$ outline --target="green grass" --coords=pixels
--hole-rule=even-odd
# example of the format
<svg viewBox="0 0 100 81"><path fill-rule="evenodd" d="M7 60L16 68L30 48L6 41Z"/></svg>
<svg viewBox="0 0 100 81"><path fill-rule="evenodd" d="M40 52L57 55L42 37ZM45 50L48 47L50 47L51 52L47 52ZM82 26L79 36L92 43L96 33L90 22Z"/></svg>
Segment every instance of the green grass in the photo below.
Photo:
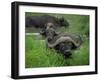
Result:
<svg viewBox="0 0 100 81"><path fill-rule="evenodd" d="M60 16L60 17L62 16L69 21L70 25L69 28L61 28L60 31L65 32L76 34L80 34L82 36L83 42L80 48L79 48L74 51L73 52L71 58L67 58L65 59L63 55L58 53L53 49L50 49L46 48L46 46L45 39L43 42L43 38L41 38L34 36L26 36L25 39L25 66L26 68L43 67L53 67L70 66L89 65L89 33L88 35L89 31L89 17L87 14L86 16L82 15L74 15L66 14L68 15L62 14L50 14L48 15L56 16ZM30 13L26 13L26 16L31 15L31 16L36 15L44 15L40 13L38 14L34 13L36 14ZM33 31L29 29L26 29L26 33L31 31L31 32L36 32L33 28Z"/></svg>
<svg viewBox="0 0 100 81"><path fill-rule="evenodd" d="M63 55L61 54L56 53L56 52L55 50L46 48L46 46L45 41L40 40L36 39L33 38L35 37L30 36L26 36L26 52L25 56L26 54L25 59L26 57L25 62L26 68L41 67L53 67L60 66L58 67L63 66L71 66L76 65L74 66L79 65L88 65L89 63L89 49L88 45L89 46L87 41L83 43L81 47L75 51L73 53L72 57L70 58L65 59Z"/></svg>
<svg viewBox="0 0 100 81"><path fill-rule="evenodd" d="M33 39L33 37L31 36L26 36L26 61L25 59L26 63L26 67L46 67L50 66L48 67L57 66L62 66L66 64L64 59L62 55L60 54L58 54L54 51L56 50L51 49L47 49L46 46L45 41Z"/></svg>

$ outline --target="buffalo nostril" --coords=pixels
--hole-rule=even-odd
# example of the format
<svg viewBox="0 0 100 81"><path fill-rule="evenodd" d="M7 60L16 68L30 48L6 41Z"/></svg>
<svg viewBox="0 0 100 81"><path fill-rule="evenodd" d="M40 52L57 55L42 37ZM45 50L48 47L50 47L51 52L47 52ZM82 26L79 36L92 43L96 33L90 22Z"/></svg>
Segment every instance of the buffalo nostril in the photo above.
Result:
<svg viewBox="0 0 100 81"><path fill-rule="evenodd" d="M65 50L64 53L65 58L66 57L70 57L72 55L71 51L69 51Z"/></svg>

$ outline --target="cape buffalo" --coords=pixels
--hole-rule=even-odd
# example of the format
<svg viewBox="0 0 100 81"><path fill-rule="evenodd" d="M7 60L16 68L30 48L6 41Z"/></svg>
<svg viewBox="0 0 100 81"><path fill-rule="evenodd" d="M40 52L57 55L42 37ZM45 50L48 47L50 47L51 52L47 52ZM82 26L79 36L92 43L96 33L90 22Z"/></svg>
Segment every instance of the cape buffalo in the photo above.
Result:
<svg viewBox="0 0 100 81"><path fill-rule="evenodd" d="M82 42L82 41L81 37L77 35L73 35L64 33L59 33L55 31L52 27L47 27L47 29L45 31L45 35L47 43L47 46L50 48L54 48L52 49L58 50L56 51L62 53L65 57L69 57L73 54L72 53L71 54L72 50L76 50L74 49L79 48Z"/></svg>
<svg viewBox="0 0 100 81"><path fill-rule="evenodd" d="M55 26L56 27L62 27L63 26L68 27L69 25L68 21L63 18L64 17L58 18L53 16L47 15L43 15L41 16L26 16L25 19L25 26L28 27L32 27L41 28L45 28L45 24L49 22L53 23Z"/></svg>

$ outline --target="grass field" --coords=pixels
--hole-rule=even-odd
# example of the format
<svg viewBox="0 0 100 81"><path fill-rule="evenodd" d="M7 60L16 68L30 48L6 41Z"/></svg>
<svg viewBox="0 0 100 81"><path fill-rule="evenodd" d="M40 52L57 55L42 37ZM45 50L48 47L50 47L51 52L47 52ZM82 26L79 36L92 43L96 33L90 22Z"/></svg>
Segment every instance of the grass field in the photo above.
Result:
<svg viewBox="0 0 100 81"><path fill-rule="evenodd" d="M71 25L67 28L64 28L58 29L62 32L67 32L73 34L71 33L78 35L76 34L80 34L82 36L83 42L80 48L72 52L74 53L72 54L71 58L69 58L65 59L62 54L57 53L55 50L46 48L45 40L41 37L36 36L32 36L26 35L25 40L25 66L26 68L43 67L53 67L68 66L89 65L89 16L87 15L75 15L65 14L67 15L63 14L49 14L49 15L61 17L62 16L66 19L67 19L70 24ZM30 13L26 13L26 16L40 15L44 15L42 14ZM33 28L33 30L31 29L26 29L26 33L32 32L36 32Z"/></svg>

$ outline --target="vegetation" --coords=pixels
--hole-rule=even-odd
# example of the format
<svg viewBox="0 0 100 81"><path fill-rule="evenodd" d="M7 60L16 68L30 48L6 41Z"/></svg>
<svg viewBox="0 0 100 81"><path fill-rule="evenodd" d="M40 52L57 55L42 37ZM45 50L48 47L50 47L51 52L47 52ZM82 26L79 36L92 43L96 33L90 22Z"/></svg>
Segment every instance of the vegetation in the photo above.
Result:
<svg viewBox="0 0 100 81"><path fill-rule="evenodd" d="M63 28L57 29L60 30L62 32L67 32L72 34L72 33L77 35L80 34L82 36L83 42L80 48L75 50L72 55L71 58L69 58L65 59L63 55L58 53L53 49L48 49L46 46L45 39L41 38L43 37L32 35L33 36L26 35L25 40L25 66L26 68L43 67L53 67L70 66L87 65L89 64L89 16L87 15L76 15L72 14L74 15L68 14L48 14L50 15L58 17L62 17L62 16L69 22L70 26L67 28L61 27ZM38 13L39 14L35 13L26 13L26 16L31 15L29 16L38 15L42 15L44 14ZM31 29L26 29L26 33L28 32L37 32L33 29L34 30Z"/></svg>

